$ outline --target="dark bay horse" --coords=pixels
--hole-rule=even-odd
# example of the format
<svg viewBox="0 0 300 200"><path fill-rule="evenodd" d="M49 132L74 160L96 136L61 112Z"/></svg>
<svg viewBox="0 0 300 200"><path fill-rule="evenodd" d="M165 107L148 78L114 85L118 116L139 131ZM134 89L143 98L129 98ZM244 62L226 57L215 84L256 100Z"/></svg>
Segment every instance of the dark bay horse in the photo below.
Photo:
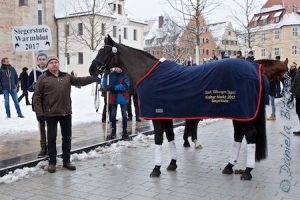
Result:
<svg viewBox="0 0 300 200"><path fill-rule="evenodd" d="M255 85L260 87L259 98L255 99L256 107L255 115L253 117L239 118L232 117L234 127L235 141L232 159L230 161L223 171L224 174L232 174L232 167L236 162L240 147L240 143L245 135L247 142L247 161L246 168L241 177L242 180L251 180L251 171L254 167L255 161L259 161L267 157L267 146L265 122L265 102L264 94L265 86L262 82L261 67L256 67L259 71L257 77L247 74L241 65L237 77L247 77L251 81L250 79L260 79L260 83ZM100 70L112 68L116 66L123 68L132 81L134 85L139 84L144 79L152 75L153 66L163 62L163 59L159 62L155 57L143 51L139 50L120 44L115 43L110 36L106 37L104 46L99 50L98 54L92 63L89 70L90 74L94 74ZM176 162L177 158L176 145L175 147L172 119L178 119L175 117L159 117L151 118L143 117L146 119L152 119L154 127L155 141L156 146L155 151L155 166L150 175L152 177L159 177L161 173L160 169L162 161L162 151L163 133L166 132L171 154L171 162L166 170L176 170L177 166ZM262 72L269 81L274 78L278 78L282 79L283 75L287 70L287 59L285 62L265 60L256 61L263 66ZM138 88L138 94L140 102L147 101L146 105L152 103L152 97L156 97L149 91ZM193 120L209 118L231 118L229 117L210 117L206 116L194 117L187 117L189 113L184 113L179 119L189 119ZM179 106L186 106L184 99L180 99L178 104L169 105L176 110ZM242 110L246 103L234 105L234 110ZM243 78L239 78L240 82L237 87L241 87L248 84ZM221 73L220 83L225 84L221 77L226 77L228 74ZM205 106L201 107L201 103L197 107L195 103L195 109L205 110ZM167 74L169 82L177 78ZM160 86L150 83L147 89ZM248 88L237 88L243 90L252 89L251 83ZM155 112L160 113L164 111L161 109L156 109ZM250 65L248 61L241 61L247 66ZM141 113L147 109L141 107ZM248 98L255 95L249 91L250 95ZM229 59L237 63L236 59ZM187 91L189 88L190 82L187 86ZM207 115L211 114L208 109ZM167 94L163 92L159 95ZM202 70L201 65L198 69ZM245 102L251 102L246 99ZM205 86L209 87L209 83ZM230 72L235 74L235 71ZM162 74L157 75L162 77ZM174 110L170 109L171 113ZM205 91L208 93L212 91ZM148 98L149 94L151 98Z"/></svg>

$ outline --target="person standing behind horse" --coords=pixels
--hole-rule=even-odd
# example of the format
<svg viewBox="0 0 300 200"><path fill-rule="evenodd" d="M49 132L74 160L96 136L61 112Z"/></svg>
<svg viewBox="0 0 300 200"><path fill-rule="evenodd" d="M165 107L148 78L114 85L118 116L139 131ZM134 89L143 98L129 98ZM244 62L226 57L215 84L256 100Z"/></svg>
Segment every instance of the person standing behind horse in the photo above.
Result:
<svg viewBox="0 0 300 200"><path fill-rule="evenodd" d="M109 78L109 82L107 85L107 75L104 76L102 81L102 85L105 90L110 92L109 97L109 101L111 112L110 116L111 118L111 126L112 130L111 135L106 139L112 139L116 138L116 121L117 107L119 104L121 108L122 120L122 129L123 127L122 135L122 139L127 140L129 139L127 129L127 106L129 99L129 91L128 93L129 85L129 80L128 76L124 73L120 67L115 67L113 71L110 73Z"/></svg>
<svg viewBox="0 0 300 200"><path fill-rule="evenodd" d="M38 54L37 59L38 64L30 73L28 79L28 84L27 82L29 92L34 92L35 86L37 80L41 75L46 73L48 69L46 66L47 59L47 55L44 53L42 52ZM38 127L40 135L40 145L41 149L37 157L40 158L47 156L47 143L46 124L45 117L39 117L39 119L36 115L36 118L38 122ZM33 93L32 100L32 107L33 111L35 111L34 104L33 100L35 93Z"/></svg>
<svg viewBox="0 0 300 200"><path fill-rule="evenodd" d="M292 86L291 90L292 94L295 98L296 100L296 104L295 109L296 107L296 112L298 116L299 122L300 120L300 69L298 68L295 75L293 80L292 82ZM292 133L295 135L296 136L300 136L300 131L296 131ZM293 63L295 66L296 64L297 63ZM295 67L294 69L296 69L296 65Z"/></svg>
<svg viewBox="0 0 300 200"><path fill-rule="evenodd" d="M98 81L98 76L76 77L72 76L59 70L59 59L55 56L50 56L47 60L46 67L48 67L48 71L44 74L40 76L37 82L34 93L34 107L38 118L46 118L47 125L48 149L49 163L48 172L53 174L56 170L56 160L57 152L56 148L57 128L58 121L60 124L62 138L63 166L69 170L76 170L76 166L70 162L72 128L72 119L71 90L71 86L84 86Z"/></svg>
<svg viewBox="0 0 300 200"><path fill-rule="evenodd" d="M23 97L25 97L26 103L26 105L31 105L28 98L28 75L27 71L28 69L29 68L25 67L21 70L23 70L19 77L19 80L21 84L22 95L18 98L19 103L21 101Z"/></svg>
<svg viewBox="0 0 300 200"><path fill-rule="evenodd" d="M255 58L254 59L253 51L249 51L248 56L246 59L247 61L254 62Z"/></svg>
<svg viewBox="0 0 300 200"><path fill-rule="evenodd" d="M24 116L23 116L19 105L17 93L18 77L17 73L14 67L10 65L9 59L6 57L4 58L2 58L1 63L2 64L1 69L1 75L0 80L1 78L2 91L4 95L5 106L7 117L7 118L11 118L10 106L9 101L9 95L11 95L19 118L24 118Z"/></svg>
<svg viewBox="0 0 300 200"><path fill-rule="evenodd" d="M275 79L271 81L270 80L269 97L271 104L271 115L266 119L272 121L276 120L276 111L275 98L277 98L281 97L280 93L281 89L280 86L280 82L277 78ZM276 60L280 61L280 56L276 56Z"/></svg>
<svg viewBox="0 0 300 200"><path fill-rule="evenodd" d="M135 108L136 122L141 122L141 119L139 117L139 112L138 101L138 97L135 90L134 91L134 86L130 80L129 89L129 100L127 108L128 116L128 121L131 121L132 119L133 114L132 113L132 108L131 103L132 105L132 100L133 98L134 108Z"/></svg>

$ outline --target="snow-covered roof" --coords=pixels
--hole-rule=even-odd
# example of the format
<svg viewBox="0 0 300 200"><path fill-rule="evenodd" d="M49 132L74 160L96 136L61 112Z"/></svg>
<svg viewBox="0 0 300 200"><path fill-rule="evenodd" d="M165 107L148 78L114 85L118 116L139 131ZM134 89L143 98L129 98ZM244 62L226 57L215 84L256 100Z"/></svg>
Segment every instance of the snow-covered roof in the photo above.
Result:
<svg viewBox="0 0 300 200"><path fill-rule="evenodd" d="M251 29L251 31L255 32L258 31L264 31L272 29L278 29L284 26L295 25L300 25L300 15L294 12L290 13L285 13L279 23L273 23L262 26L258 26Z"/></svg>
<svg viewBox="0 0 300 200"><path fill-rule="evenodd" d="M265 13L274 11L283 9L285 8L281 5L273 5L273 6L265 8L262 8L260 11L260 13Z"/></svg>
<svg viewBox="0 0 300 200"><path fill-rule="evenodd" d="M282 11L278 11L280 12L276 12L274 15L274 17L279 17L282 13Z"/></svg>
<svg viewBox="0 0 300 200"><path fill-rule="evenodd" d="M261 18L261 20L267 19L269 17L268 13L267 15L263 15Z"/></svg>
<svg viewBox="0 0 300 200"><path fill-rule="evenodd" d="M226 30L229 25L229 22L220 22L222 23L209 24L209 29L213 37L213 38L217 45L218 46L222 40L224 34Z"/></svg>

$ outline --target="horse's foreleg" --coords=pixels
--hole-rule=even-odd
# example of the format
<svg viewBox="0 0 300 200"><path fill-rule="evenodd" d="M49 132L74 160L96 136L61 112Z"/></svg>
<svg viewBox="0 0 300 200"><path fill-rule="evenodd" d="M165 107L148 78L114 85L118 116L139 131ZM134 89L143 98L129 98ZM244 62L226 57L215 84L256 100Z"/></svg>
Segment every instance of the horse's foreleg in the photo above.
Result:
<svg viewBox="0 0 300 200"><path fill-rule="evenodd" d="M234 141L232 150L231 155L229 162L223 170L222 173L225 174L233 174L233 166L237 164L238 159L242 142L244 136L244 132L243 131L239 125L240 122L233 121L234 131Z"/></svg>
<svg viewBox="0 0 300 200"><path fill-rule="evenodd" d="M171 119L170 121L166 121L165 126L166 124L165 128L167 139L169 143L169 147L171 156L171 161L168 167L167 168L168 171L175 171L177 167L176 160L177 162L177 151L175 141L175 135L173 129L173 123Z"/></svg>

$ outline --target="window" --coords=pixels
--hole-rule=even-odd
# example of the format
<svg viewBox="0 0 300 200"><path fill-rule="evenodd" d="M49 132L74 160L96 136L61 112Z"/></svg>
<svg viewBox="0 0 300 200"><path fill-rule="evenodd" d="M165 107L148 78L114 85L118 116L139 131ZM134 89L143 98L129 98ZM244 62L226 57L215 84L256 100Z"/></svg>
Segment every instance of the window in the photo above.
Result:
<svg viewBox="0 0 300 200"><path fill-rule="evenodd" d="M275 30L274 33L274 38L275 40L279 39L279 30Z"/></svg>
<svg viewBox="0 0 300 200"><path fill-rule="evenodd" d="M42 19L42 10L38 10L38 25L42 25L43 24Z"/></svg>
<svg viewBox="0 0 300 200"><path fill-rule="evenodd" d="M118 14L122 14L122 5L118 4Z"/></svg>
<svg viewBox="0 0 300 200"><path fill-rule="evenodd" d="M113 26L113 37L117 37L117 27L115 26Z"/></svg>
<svg viewBox="0 0 300 200"><path fill-rule="evenodd" d="M228 56L231 56L232 53L229 49L228 52Z"/></svg>
<svg viewBox="0 0 300 200"><path fill-rule="evenodd" d="M209 39L206 39L206 43L209 43Z"/></svg>
<svg viewBox="0 0 300 200"><path fill-rule="evenodd" d="M106 25L107 24L103 23L101 25L101 34L104 35L105 35L106 31Z"/></svg>
<svg viewBox="0 0 300 200"><path fill-rule="evenodd" d="M124 27L123 32L124 35L123 36L124 39L127 39L127 29L128 28Z"/></svg>
<svg viewBox="0 0 300 200"><path fill-rule="evenodd" d="M264 48L262 48L261 51L261 57L265 57L266 56L266 52Z"/></svg>
<svg viewBox="0 0 300 200"><path fill-rule="evenodd" d="M266 41L266 32L262 32L261 35L261 41Z"/></svg>
<svg viewBox="0 0 300 200"><path fill-rule="evenodd" d="M282 14L282 11L278 12L277 11L274 15L274 21L275 23L279 23L280 19L280 15Z"/></svg>
<svg viewBox="0 0 300 200"><path fill-rule="evenodd" d="M275 49L274 47L274 54L275 56L279 56L280 54L280 50L277 46Z"/></svg>
<svg viewBox="0 0 300 200"><path fill-rule="evenodd" d="M70 63L70 55L71 54L67 53L65 55L67 63L68 66Z"/></svg>
<svg viewBox="0 0 300 200"><path fill-rule="evenodd" d="M28 0L19 0L19 6L28 6Z"/></svg>
<svg viewBox="0 0 300 200"><path fill-rule="evenodd" d="M297 37L298 35L298 27L293 27L292 30L292 35L293 37Z"/></svg>
<svg viewBox="0 0 300 200"><path fill-rule="evenodd" d="M116 4L113 4L113 11L116 11Z"/></svg>
<svg viewBox="0 0 300 200"><path fill-rule="evenodd" d="M83 35L83 24L82 23L78 23L78 35Z"/></svg>
<svg viewBox="0 0 300 200"><path fill-rule="evenodd" d="M38 4L42 4L42 0L38 0Z"/></svg>
<svg viewBox="0 0 300 200"><path fill-rule="evenodd" d="M69 36L69 24L65 24L65 37Z"/></svg>
<svg viewBox="0 0 300 200"><path fill-rule="evenodd" d="M231 31L228 31L228 35L230 36L231 35Z"/></svg>
<svg viewBox="0 0 300 200"><path fill-rule="evenodd" d="M206 55L209 55L209 49L206 50Z"/></svg>
<svg viewBox="0 0 300 200"><path fill-rule="evenodd" d="M255 34L251 34L250 36L250 40L251 42L255 42Z"/></svg>
<svg viewBox="0 0 300 200"><path fill-rule="evenodd" d="M267 24L267 20L269 16L270 15L264 15L261 17L262 23L262 25L266 25Z"/></svg>
<svg viewBox="0 0 300 200"><path fill-rule="evenodd" d="M274 21L275 23L279 23L280 19L280 17L275 17Z"/></svg>
<svg viewBox="0 0 300 200"><path fill-rule="evenodd" d="M292 50L291 54L293 55L297 55L297 45L292 45Z"/></svg>
<svg viewBox="0 0 300 200"><path fill-rule="evenodd" d="M135 28L133 31L133 40L135 40L136 42L137 38L137 30Z"/></svg>
<svg viewBox="0 0 300 200"><path fill-rule="evenodd" d="M78 64L83 64L83 54L84 53L80 52L78 54Z"/></svg>

